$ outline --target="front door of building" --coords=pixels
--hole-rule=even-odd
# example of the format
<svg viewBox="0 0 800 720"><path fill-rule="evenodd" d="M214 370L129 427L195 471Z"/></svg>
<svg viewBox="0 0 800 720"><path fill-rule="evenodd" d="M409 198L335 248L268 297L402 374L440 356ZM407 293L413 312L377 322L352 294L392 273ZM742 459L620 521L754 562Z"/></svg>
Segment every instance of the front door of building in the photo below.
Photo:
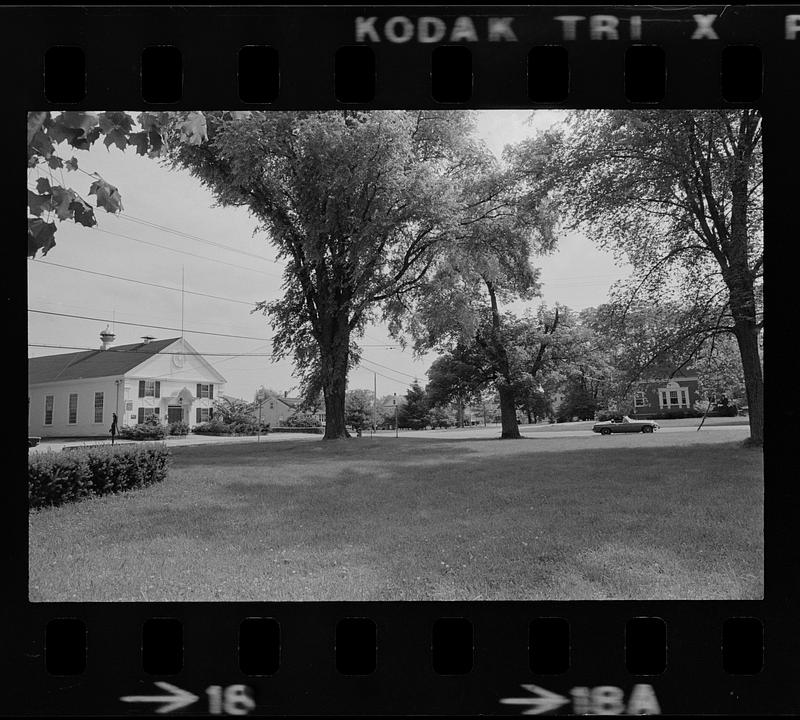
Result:
<svg viewBox="0 0 800 720"><path fill-rule="evenodd" d="M169 406L168 408L167 419L168 423L181 422L183 419L183 410L182 406Z"/></svg>

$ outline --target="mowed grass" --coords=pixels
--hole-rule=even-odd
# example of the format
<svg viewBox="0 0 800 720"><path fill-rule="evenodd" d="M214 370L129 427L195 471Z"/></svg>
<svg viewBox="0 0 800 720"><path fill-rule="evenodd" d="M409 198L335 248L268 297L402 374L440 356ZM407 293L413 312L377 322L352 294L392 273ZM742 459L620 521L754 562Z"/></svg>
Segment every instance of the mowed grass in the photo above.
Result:
<svg viewBox="0 0 800 720"><path fill-rule="evenodd" d="M280 443L177 447L168 480L150 488L30 513L30 600L39 601L515 600L761 598L763 587L763 468L761 451L739 447L747 428L729 427L702 433L561 437L557 434L517 441L369 438L338 442L289 440Z"/></svg>

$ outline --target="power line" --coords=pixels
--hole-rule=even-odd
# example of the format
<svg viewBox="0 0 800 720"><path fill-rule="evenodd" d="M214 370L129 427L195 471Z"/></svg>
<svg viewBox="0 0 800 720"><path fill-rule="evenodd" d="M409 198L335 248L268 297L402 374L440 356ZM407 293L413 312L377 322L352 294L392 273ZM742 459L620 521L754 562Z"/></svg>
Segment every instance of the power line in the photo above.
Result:
<svg viewBox="0 0 800 720"><path fill-rule="evenodd" d="M41 265L56 267L98 276L125 281L141 285L180 292L180 288L164 285L106 273L65 265L42 259L33 260ZM252 306L256 305L255 300L251 302L194 291L185 291L184 293L198 296Z"/></svg>
<svg viewBox="0 0 800 720"><path fill-rule="evenodd" d="M173 228L142 218L137 217L121 211L119 214L124 219L172 234L176 236L192 240L229 251L251 257L274 264L279 264L263 256L200 237L184 231ZM104 179L98 172L91 173L79 167L78 169L89 177Z"/></svg>
<svg viewBox="0 0 800 720"><path fill-rule="evenodd" d="M110 323L112 320L105 318L94 317L61 313L28 308L28 312L63 317L97 321ZM196 330L185 330L194 334L208 335L240 339L257 340L264 342L273 339L268 338L219 333L208 331ZM114 321L118 324L154 329L160 329L180 332L180 328L150 324L121 321Z"/></svg>
<svg viewBox="0 0 800 720"><path fill-rule="evenodd" d="M233 359L239 357L259 357L272 358L277 356L271 353L258 353L252 352L248 353L210 352L166 351L159 351L158 354L165 355L208 356L213 356ZM101 351L96 347L72 346L38 343L29 343L28 348L36 348L59 349L85 351ZM153 355L153 353L145 350L121 350L112 347L102 352L121 352L135 354ZM221 360L218 364L226 360Z"/></svg>
<svg viewBox="0 0 800 720"><path fill-rule="evenodd" d="M91 230L108 234L114 236L123 238L161 249L181 254L240 269L245 270L261 275L282 279L282 276L262 271L249 267L239 265L225 261L170 247L137 238L130 235L119 233L102 228L98 226L93 226Z"/></svg>
<svg viewBox="0 0 800 720"><path fill-rule="evenodd" d="M372 373L390 381L397 383L405 387L408 387L408 383L404 381L399 380L395 378L390 377L368 367L363 366L360 362L359 365L364 370L368 372Z"/></svg>
<svg viewBox="0 0 800 720"><path fill-rule="evenodd" d="M409 377L417 381L420 375L414 375L406 373L402 371L395 370L395 369L381 364L363 357L362 360L369 363L385 369L395 373Z"/></svg>
<svg viewBox="0 0 800 720"><path fill-rule="evenodd" d="M192 240L228 251L261 260L273 264L280 264L278 262L254 253L213 241L150 221L133 216L127 213L121 212L120 217L127 220L183 238Z"/></svg>

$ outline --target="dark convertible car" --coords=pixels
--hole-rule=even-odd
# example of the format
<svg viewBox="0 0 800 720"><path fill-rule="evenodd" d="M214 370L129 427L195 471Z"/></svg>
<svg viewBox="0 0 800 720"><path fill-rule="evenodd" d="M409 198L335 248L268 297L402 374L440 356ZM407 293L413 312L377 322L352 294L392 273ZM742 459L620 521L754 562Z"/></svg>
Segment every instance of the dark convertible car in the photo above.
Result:
<svg viewBox="0 0 800 720"><path fill-rule="evenodd" d="M610 420L596 423L592 428L593 432L599 433L605 435L613 433L632 432L652 433L660 427L655 421L649 420L631 420L627 415L620 418L613 418Z"/></svg>

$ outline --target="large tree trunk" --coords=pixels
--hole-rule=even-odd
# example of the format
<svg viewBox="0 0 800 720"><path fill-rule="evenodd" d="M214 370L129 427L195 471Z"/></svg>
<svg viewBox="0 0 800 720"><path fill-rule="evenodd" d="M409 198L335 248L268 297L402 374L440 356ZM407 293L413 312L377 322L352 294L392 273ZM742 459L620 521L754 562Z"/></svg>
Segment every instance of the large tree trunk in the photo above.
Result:
<svg viewBox="0 0 800 720"><path fill-rule="evenodd" d="M754 444L763 445L764 388L761 361L758 346L758 331L754 322L738 321L735 324L735 334L740 352L749 412L749 423L751 435L751 440Z"/></svg>
<svg viewBox="0 0 800 720"><path fill-rule="evenodd" d="M519 431L516 415L516 407L515 396L513 387L504 382L498 383L498 391L500 399L501 419L501 439L520 439L521 435Z"/></svg>
<svg viewBox="0 0 800 720"><path fill-rule="evenodd" d="M509 381L511 372L508 355L500 335L501 323L495 288L492 282L487 280L486 283L491 303L492 321L492 344L501 378L497 385L500 398L501 424L501 439L521 439L516 416L516 402L514 390Z"/></svg>
<svg viewBox="0 0 800 720"><path fill-rule="evenodd" d="M758 343L759 335L754 288L755 278L749 267L747 218L748 212L748 186L749 166L754 148L752 140L745 142L756 121L756 116L744 111L739 128L739 152L731 183L732 192L729 245L727 249L729 266L723 269L723 276L729 291L729 304L734 323L734 332L740 352L749 410L749 421L752 443L763 446L763 421L764 403L763 376Z"/></svg>
<svg viewBox="0 0 800 720"><path fill-rule="evenodd" d="M320 353L326 421L324 440L350 438L346 427L345 410L345 401L349 353L349 334L345 329L334 335L333 339L329 346L320 348Z"/></svg>

